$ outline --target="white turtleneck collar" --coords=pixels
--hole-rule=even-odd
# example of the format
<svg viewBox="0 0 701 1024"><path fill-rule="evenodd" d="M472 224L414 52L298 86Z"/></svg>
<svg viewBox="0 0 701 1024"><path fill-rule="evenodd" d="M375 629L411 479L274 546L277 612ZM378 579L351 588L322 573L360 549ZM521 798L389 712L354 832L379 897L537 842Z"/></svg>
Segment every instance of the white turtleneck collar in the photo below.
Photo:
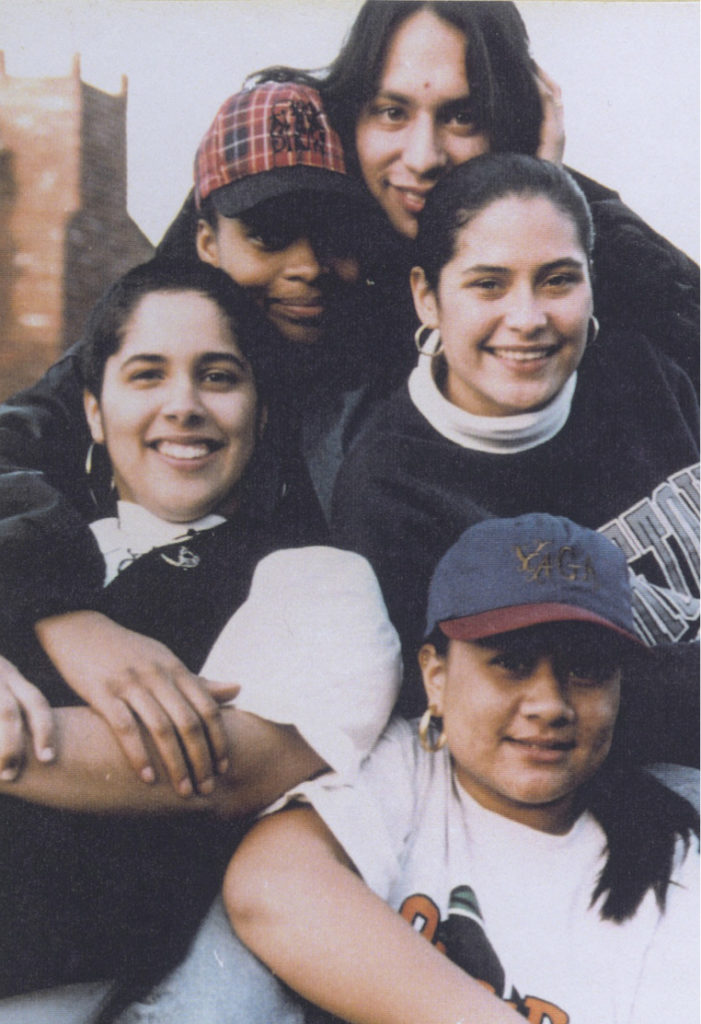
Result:
<svg viewBox="0 0 701 1024"><path fill-rule="evenodd" d="M410 375L408 384L410 397L417 409L440 434L461 447L492 454L516 454L545 443L560 431L568 419L576 384L577 374L573 373L558 394L543 408L535 412L499 417L480 416L469 413L450 402L441 393L432 375L434 360L428 355L420 355L417 365Z"/></svg>
<svg viewBox="0 0 701 1024"><path fill-rule="evenodd" d="M161 519L140 505L120 500L117 505L117 516L105 518L91 523L90 527L96 539L106 564L105 586L117 576L120 570L142 555L156 548L163 547L186 537L192 533L210 529L226 521L221 515L210 514L195 521L186 523L175 523Z"/></svg>

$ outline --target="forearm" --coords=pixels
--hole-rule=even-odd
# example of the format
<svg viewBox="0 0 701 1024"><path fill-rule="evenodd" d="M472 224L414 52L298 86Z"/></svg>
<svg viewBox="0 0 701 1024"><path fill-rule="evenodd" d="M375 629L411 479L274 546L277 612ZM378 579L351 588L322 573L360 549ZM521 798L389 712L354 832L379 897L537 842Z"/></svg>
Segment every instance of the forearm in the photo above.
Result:
<svg viewBox="0 0 701 1024"><path fill-rule="evenodd" d="M1 793L56 807L93 812L129 813L210 812L232 818L255 813L290 788L326 766L291 727L278 726L232 708L224 708L222 712L232 751L228 772L219 777L211 796L198 795L185 799L175 792L154 749L150 750L156 769L156 781L148 785L138 778L123 754L111 729L100 716L87 707L55 709L57 758L52 765L41 764L31 753L21 778L12 783L0 783Z"/></svg>
<svg viewBox="0 0 701 1024"><path fill-rule="evenodd" d="M306 809L283 812L254 826L232 861L225 882L224 896L234 927L241 938L283 981L308 1000L354 1024L514 1024L522 1018L445 957L370 890L352 870L343 852L314 813Z"/></svg>

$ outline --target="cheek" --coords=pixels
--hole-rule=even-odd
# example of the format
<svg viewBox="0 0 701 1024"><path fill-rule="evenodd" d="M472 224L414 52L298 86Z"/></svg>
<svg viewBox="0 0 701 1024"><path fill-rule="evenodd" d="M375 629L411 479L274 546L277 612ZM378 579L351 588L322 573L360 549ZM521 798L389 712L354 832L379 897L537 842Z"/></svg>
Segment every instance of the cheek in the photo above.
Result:
<svg viewBox="0 0 701 1024"><path fill-rule="evenodd" d="M478 156L489 152L490 148L489 141L487 137L483 135L477 135L465 139L459 138L449 139L445 144L445 150L452 166L458 166Z"/></svg>
<svg viewBox="0 0 701 1024"><path fill-rule="evenodd" d="M360 275L359 263L355 258L335 258L330 261L334 274L344 283L352 285L357 283Z"/></svg>

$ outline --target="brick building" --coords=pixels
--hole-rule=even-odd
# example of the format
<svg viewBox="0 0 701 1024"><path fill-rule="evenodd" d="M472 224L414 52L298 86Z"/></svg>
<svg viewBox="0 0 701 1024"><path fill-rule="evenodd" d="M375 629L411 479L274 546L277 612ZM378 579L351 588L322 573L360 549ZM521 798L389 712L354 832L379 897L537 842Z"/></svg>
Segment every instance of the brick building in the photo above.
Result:
<svg viewBox="0 0 701 1024"><path fill-rule="evenodd" d="M80 333L88 311L105 287L125 270L152 255L152 245L126 212L126 123L127 83L124 77L120 94L109 95L81 81L79 57L74 58L72 72L67 78L14 78L6 74L4 56L0 51L0 399L33 382Z"/></svg>

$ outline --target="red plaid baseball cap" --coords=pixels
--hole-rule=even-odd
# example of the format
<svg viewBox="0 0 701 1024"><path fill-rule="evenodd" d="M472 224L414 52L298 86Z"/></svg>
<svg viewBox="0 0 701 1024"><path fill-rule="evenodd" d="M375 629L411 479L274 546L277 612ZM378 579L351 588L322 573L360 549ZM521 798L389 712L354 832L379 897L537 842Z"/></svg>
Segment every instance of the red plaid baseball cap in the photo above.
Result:
<svg viewBox="0 0 701 1024"><path fill-rule="evenodd" d="M267 82L232 96L223 104L199 146L194 163L195 193L197 207L210 195L218 212L225 216L234 217L264 200L303 190L323 191L344 195L357 200L367 200L361 184L347 174L340 138L330 123L317 90L294 82Z"/></svg>

